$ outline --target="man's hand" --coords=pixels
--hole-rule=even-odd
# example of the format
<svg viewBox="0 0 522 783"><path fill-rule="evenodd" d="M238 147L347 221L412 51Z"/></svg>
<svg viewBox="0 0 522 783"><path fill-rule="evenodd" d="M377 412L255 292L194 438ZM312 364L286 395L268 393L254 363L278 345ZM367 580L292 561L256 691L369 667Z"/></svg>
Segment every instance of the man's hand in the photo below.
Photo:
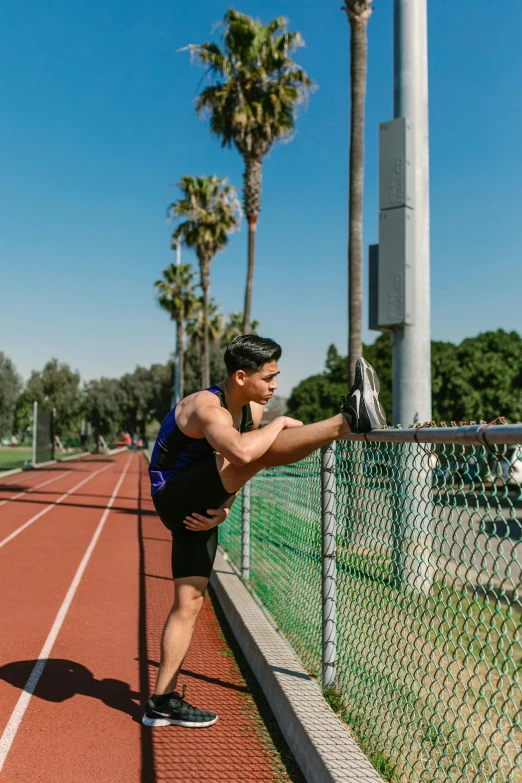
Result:
<svg viewBox="0 0 522 783"><path fill-rule="evenodd" d="M204 516L195 512L185 518L184 523L187 529L198 532L205 531L213 528L224 522L228 515L228 510L220 508L218 509L207 509L208 516Z"/></svg>
<svg viewBox="0 0 522 783"><path fill-rule="evenodd" d="M283 424L283 429L288 429L303 426L303 422L299 420L286 416L281 416L276 418Z"/></svg>

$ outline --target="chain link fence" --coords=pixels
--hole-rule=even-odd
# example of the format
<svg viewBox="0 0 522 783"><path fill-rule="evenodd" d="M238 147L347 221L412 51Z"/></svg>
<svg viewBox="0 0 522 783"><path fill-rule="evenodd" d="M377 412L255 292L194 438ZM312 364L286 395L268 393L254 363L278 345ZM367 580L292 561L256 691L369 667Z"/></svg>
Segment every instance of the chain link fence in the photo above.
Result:
<svg viewBox="0 0 522 783"><path fill-rule="evenodd" d="M250 585L299 655L311 675L323 681L340 714L383 778L393 783L468 781L476 783L522 783L522 446L522 425L487 428L473 427L378 431L364 440L341 441L328 456L336 468L325 475L325 450L297 464L263 471L250 481ZM237 568L241 569L243 506L238 498L220 532L222 545ZM328 547L327 533L332 534L332 518L336 547Z"/></svg>

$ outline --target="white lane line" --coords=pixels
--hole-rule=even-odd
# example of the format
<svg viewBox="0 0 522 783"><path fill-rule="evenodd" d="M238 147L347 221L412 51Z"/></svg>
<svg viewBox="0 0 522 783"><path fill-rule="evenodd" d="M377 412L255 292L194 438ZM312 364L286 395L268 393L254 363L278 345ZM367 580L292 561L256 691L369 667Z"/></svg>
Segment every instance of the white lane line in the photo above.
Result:
<svg viewBox="0 0 522 783"><path fill-rule="evenodd" d="M134 454L132 454L127 461L124 468L87 549L78 568L56 617L50 632L39 655L38 659L14 709L0 740L0 773L22 720L51 652L66 615L98 539L101 533L111 508L120 488Z"/></svg>
<svg viewBox="0 0 522 783"><path fill-rule="evenodd" d="M0 542L0 548L1 548L37 520L47 513L53 508L61 503L65 499L74 493L78 489L100 473L112 467L114 463L111 463L89 475L88 477L84 479L55 501L47 506L21 526L15 530L8 536Z"/></svg>
<svg viewBox="0 0 522 783"><path fill-rule="evenodd" d="M42 487L52 483L74 471L70 470L62 473L57 476L50 479L15 495L0 502L0 507L7 503L18 499L26 494L28 494Z"/></svg>

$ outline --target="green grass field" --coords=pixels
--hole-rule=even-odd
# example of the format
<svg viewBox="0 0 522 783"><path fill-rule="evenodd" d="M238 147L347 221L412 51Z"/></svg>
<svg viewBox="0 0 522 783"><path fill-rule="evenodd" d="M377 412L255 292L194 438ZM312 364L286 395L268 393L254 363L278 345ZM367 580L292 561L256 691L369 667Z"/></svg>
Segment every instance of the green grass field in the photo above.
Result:
<svg viewBox="0 0 522 783"><path fill-rule="evenodd" d="M31 448L9 448L0 448L0 472L23 467L25 460L31 460L32 450Z"/></svg>
<svg viewBox="0 0 522 783"><path fill-rule="evenodd" d="M9 447L5 448L0 448L0 472L6 471L23 467L26 460L31 460L32 456L32 450L30 447L24 448L14 448ZM61 453L57 452L55 458L59 461L66 457L72 456L75 451ZM81 451L79 448L78 453Z"/></svg>

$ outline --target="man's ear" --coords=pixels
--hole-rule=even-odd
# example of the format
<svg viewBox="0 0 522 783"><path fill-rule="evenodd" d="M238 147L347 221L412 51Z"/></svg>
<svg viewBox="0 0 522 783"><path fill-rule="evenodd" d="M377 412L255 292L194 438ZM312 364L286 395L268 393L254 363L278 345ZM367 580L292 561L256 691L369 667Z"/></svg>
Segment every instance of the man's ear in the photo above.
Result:
<svg viewBox="0 0 522 783"><path fill-rule="evenodd" d="M236 380L240 386L243 386L245 381L246 373L245 371L240 369L236 371Z"/></svg>

